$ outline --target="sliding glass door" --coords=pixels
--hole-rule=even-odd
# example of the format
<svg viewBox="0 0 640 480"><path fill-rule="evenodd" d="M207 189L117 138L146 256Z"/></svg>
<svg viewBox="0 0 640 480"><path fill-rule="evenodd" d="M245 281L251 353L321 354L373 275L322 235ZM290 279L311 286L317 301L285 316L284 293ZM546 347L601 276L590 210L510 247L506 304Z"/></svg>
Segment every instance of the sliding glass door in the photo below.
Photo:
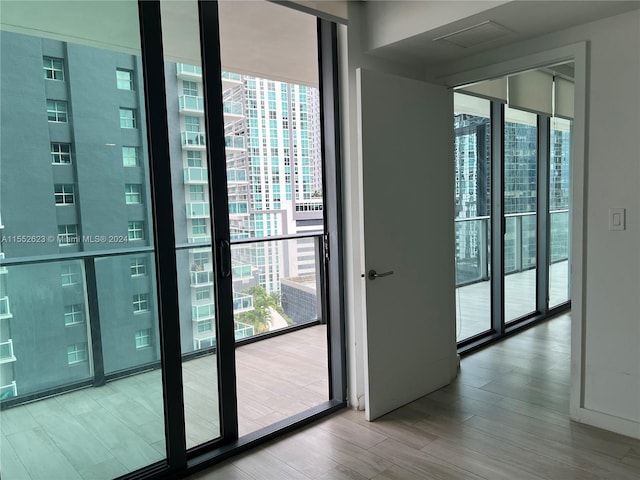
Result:
<svg viewBox="0 0 640 480"><path fill-rule="evenodd" d="M536 79L512 103L519 107L511 106L507 84L512 85L511 78L498 79L463 89L454 94L456 241L456 274L457 339L461 350L474 348L487 341L498 338L524 325L544 318L569 306L571 171L570 167L571 111L567 107L567 96L559 99L557 90L552 87L558 81L563 82L562 93L572 92L570 79L553 77L555 71L551 66L549 71L534 72L523 80L517 77L514 85ZM573 70L566 65L558 70L565 74ZM553 115L552 108L557 108L562 117ZM537 91L537 97L526 92Z"/></svg>
<svg viewBox="0 0 640 480"><path fill-rule="evenodd" d="M537 206L538 186L537 115L512 108L505 107L504 119L503 176L504 241L503 247L504 283L504 314L506 322L510 322L536 311L537 307Z"/></svg>
<svg viewBox="0 0 640 480"><path fill-rule="evenodd" d="M50 2L45 7L28 2L2 3L1 59L2 138L0 296L0 450L3 475L12 478L112 478L122 476L158 478L185 473L190 468L309 418L343 407L346 395L339 281L339 252L336 121L335 25L270 2L200 2L196 1Z"/></svg>

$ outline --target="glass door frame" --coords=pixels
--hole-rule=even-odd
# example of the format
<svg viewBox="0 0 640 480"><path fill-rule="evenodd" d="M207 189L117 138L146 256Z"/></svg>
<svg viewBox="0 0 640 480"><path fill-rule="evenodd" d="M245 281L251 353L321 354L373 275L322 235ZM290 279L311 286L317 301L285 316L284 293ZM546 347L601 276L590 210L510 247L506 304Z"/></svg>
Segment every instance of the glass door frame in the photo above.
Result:
<svg viewBox="0 0 640 480"><path fill-rule="evenodd" d="M217 347L220 437L187 451L186 442L180 338L176 255L168 129L160 5L158 0L138 0L145 91L150 163L151 191L155 245L159 319L167 457L166 461L152 465L120 478L164 478L168 475L184 475L220 462L226 458L346 406L346 361L342 259L339 128L337 53L337 29L335 23L318 18L318 56L320 76L321 120L323 163L323 180L325 188L325 234L322 248L323 312L326 316L328 349L329 400L314 408L238 439L238 431L230 241L222 95L218 5L216 1L198 1L200 44L203 70L205 131L208 138L209 189L211 212L217 327Z"/></svg>

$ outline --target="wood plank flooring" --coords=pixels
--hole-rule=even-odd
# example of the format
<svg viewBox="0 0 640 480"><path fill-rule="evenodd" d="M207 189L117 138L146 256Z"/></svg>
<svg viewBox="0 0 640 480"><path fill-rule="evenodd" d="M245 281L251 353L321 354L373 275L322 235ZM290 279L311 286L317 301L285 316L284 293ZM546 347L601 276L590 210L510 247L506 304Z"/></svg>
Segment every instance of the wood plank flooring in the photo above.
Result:
<svg viewBox="0 0 640 480"><path fill-rule="evenodd" d="M459 376L452 384L372 422L366 422L362 411L346 410L294 433L234 458L212 469L192 476L190 480L278 480L282 479L359 480L485 479L489 480L586 479L638 480L640 476L640 441L569 421L570 318L567 314L537 326L490 347L463 358Z"/></svg>

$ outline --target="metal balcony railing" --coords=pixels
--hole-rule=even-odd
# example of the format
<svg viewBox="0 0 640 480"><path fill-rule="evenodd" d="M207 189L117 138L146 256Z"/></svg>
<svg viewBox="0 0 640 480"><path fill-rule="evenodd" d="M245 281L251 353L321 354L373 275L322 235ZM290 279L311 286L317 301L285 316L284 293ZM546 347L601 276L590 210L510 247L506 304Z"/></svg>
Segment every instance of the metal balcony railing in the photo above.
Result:
<svg viewBox="0 0 640 480"><path fill-rule="evenodd" d="M206 168L198 167L188 167L184 169L184 183L187 184L193 183L200 184L208 182L208 172Z"/></svg>
<svg viewBox="0 0 640 480"><path fill-rule="evenodd" d="M245 149L245 137L238 135L225 135L225 144L226 148L233 149Z"/></svg>
<svg viewBox="0 0 640 480"><path fill-rule="evenodd" d="M205 202L191 202L186 204L186 214L187 218L191 219L196 218L208 218L210 214L210 210L209 203Z"/></svg>
<svg viewBox="0 0 640 480"><path fill-rule="evenodd" d="M480 281L487 281L490 276L490 216L475 217L455 219L456 249L456 285L460 286ZM518 273L536 266L537 229L536 212L505 214L504 255L504 274ZM563 261L568 259L569 246L569 209L550 211L550 255L551 263Z"/></svg>
<svg viewBox="0 0 640 480"><path fill-rule="evenodd" d="M212 285L214 280L214 275L213 271L209 270L209 271L190 271L191 279L191 286L196 287L208 285Z"/></svg>
<svg viewBox="0 0 640 480"><path fill-rule="evenodd" d="M34 320L22 316L61 310L67 315L80 315L73 327L76 362L74 367L78 373L72 381L63 376L54 378L33 372L24 384L16 376L8 377L0 389L0 401L6 407L93 385L103 385L105 381L160 367L160 346L152 340L158 338L158 300L155 295L155 252L153 247L130 247L98 251L64 253L54 256L35 256L5 259L5 264L11 277L26 282L34 271L49 272L48 285L59 285L62 293L62 276L68 271L77 272L77 283L65 293L74 308L63 311L62 295L30 298L28 308L20 308L20 322ZM315 256L315 265L322 265L323 251L322 234L310 234L282 237L245 239L232 242L231 258L234 275L244 278L235 288L231 300L234 314L239 316L234 323L235 338L240 342L264 334L242 314L255 309L256 298L270 302L268 309L279 322L277 330L264 332L266 337L290 331L288 325L296 329L322 323L321 271L291 264L288 271L275 272L273 284L263 287L265 273L264 258L284 258L285 252L298 252L298 256ZM202 271L194 269L179 273L178 282L188 290L184 298L185 288L179 288L181 305L188 305L180 323L213 320L215 313L213 297L206 304L190 303L197 287L211 287L214 283L214 271L210 267ZM149 330L151 342L147 350L151 355L142 360L137 350L129 356L124 347L116 349L103 339L121 335L123 325L128 325L137 321L136 329ZM33 338L20 336L21 329L6 330L15 335L0 343L0 362L30 362L40 354L34 350ZM146 274L137 276L134 288L128 290L126 284L115 289L113 271L129 273L129 267L145 265ZM188 263L192 252L211 248L210 240L199 248L187 243L176 246L176 256ZM66 338L50 337L52 351L69 352ZM214 339L208 343L194 332L193 344L214 351L216 345ZM9 297L0 297L0 315L10 319ZM129 311L130 318L108 315L112 306L103 302L114 303L121 312ZM189 350L183 352L183 359L189 360L203 353ZM122 344L137 348L133 338L121 337ZM145 306L146 316L135 316L136 309ZM24 268L28 266L44 266L40 269Z"/></svg>
<svg viewBox="0 0 640 480"><path fill-rule="evenodd" d="M0 342L0 364L11 362L16 362L16 357L14 356L13 343L11 339L4 342Z"/></svg>
<svg viewBox="0 0 640 480"><path fill-rule="evenodd" d="M11 318L12 316L9 304L9 298L10 297L6 296L0 298L0 318Z"/></svg>
<svg viewBox="0 0 640 480"><path fill-rule="evenodd" d="M181 134L181 142L183 147L187 149L190 147L197 149L206 148L206 136L204 132L200 132L182 131Z"/></svg>
<svg viewBox="0 0 640 480"><path fill-rule="evenodd" d="M180 95L179 98L179 108L180 112L189 112L204 113L204 98L199 96L187 95Z"/></svg>

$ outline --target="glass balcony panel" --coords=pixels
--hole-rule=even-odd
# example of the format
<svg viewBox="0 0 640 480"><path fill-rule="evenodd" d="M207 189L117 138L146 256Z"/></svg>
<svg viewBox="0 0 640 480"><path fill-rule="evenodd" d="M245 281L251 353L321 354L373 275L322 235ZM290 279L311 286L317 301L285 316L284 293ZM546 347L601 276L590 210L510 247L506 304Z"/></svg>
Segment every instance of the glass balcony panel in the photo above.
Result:
<svg viewBox="0 0 640 480"><path fill-rule="evenodd" d="M180 95L179 98L179 107L180 111L195 112L204 113L204 99L203 97L188 95Z"/></svg>
<svg viewBox="0 0 640 480"><path fill-rule="evenodd" d="M511 322L536 311L537 303L536 270L537 240L537 179L538 173L537 134L537 115L530 113L505 107L504 140L504 206L506 227L504 252L505 288L504 308L505 312L505 322Z"/></svg>
<svg viewBox="0 0 640 480"><path fill-rule="evenodd" d="M553 308L566 302L570 299L569 265L570 255L570 229L571 161L571 121L558 118L551 118L550 162L549 169L550 173L549 196L550 218L549 251L550 255L549 278L549 307Z"/></svg>
<svg viewBox="0 0 640 480"><path fill-rule="evenodd" d="M181 138L182 146L186 148L192 147L197 148L206 148L206 136L204 132L197 132L183 131L181 134Z"/></svg>
<svg viewBox="0 0 640 480"><path fill-rule="evenodd" d="M186 208L186 214L187 218L208 218L210 214L210 210L209 203L203 202L194 202L190 203L187 203Z"/></svg>
<svg viewBox="0 0 640 480"><path fill-rule="evenodd" d="M491 329L491 273L490 269L491 257L490 241L491 187L491 163L490 146L491 142L490 101L458 93L454 93L455 200L456 274L456 318L457 342L462 341Z"/></svg>
<svg viewBox="0 0 640 480"><path fill-rule="evenodd" d="M198 167L188 167L184 169L184 182L188 184L192 183L197 184L203 184L208 182L208 172L206 168Z"/></svg>

